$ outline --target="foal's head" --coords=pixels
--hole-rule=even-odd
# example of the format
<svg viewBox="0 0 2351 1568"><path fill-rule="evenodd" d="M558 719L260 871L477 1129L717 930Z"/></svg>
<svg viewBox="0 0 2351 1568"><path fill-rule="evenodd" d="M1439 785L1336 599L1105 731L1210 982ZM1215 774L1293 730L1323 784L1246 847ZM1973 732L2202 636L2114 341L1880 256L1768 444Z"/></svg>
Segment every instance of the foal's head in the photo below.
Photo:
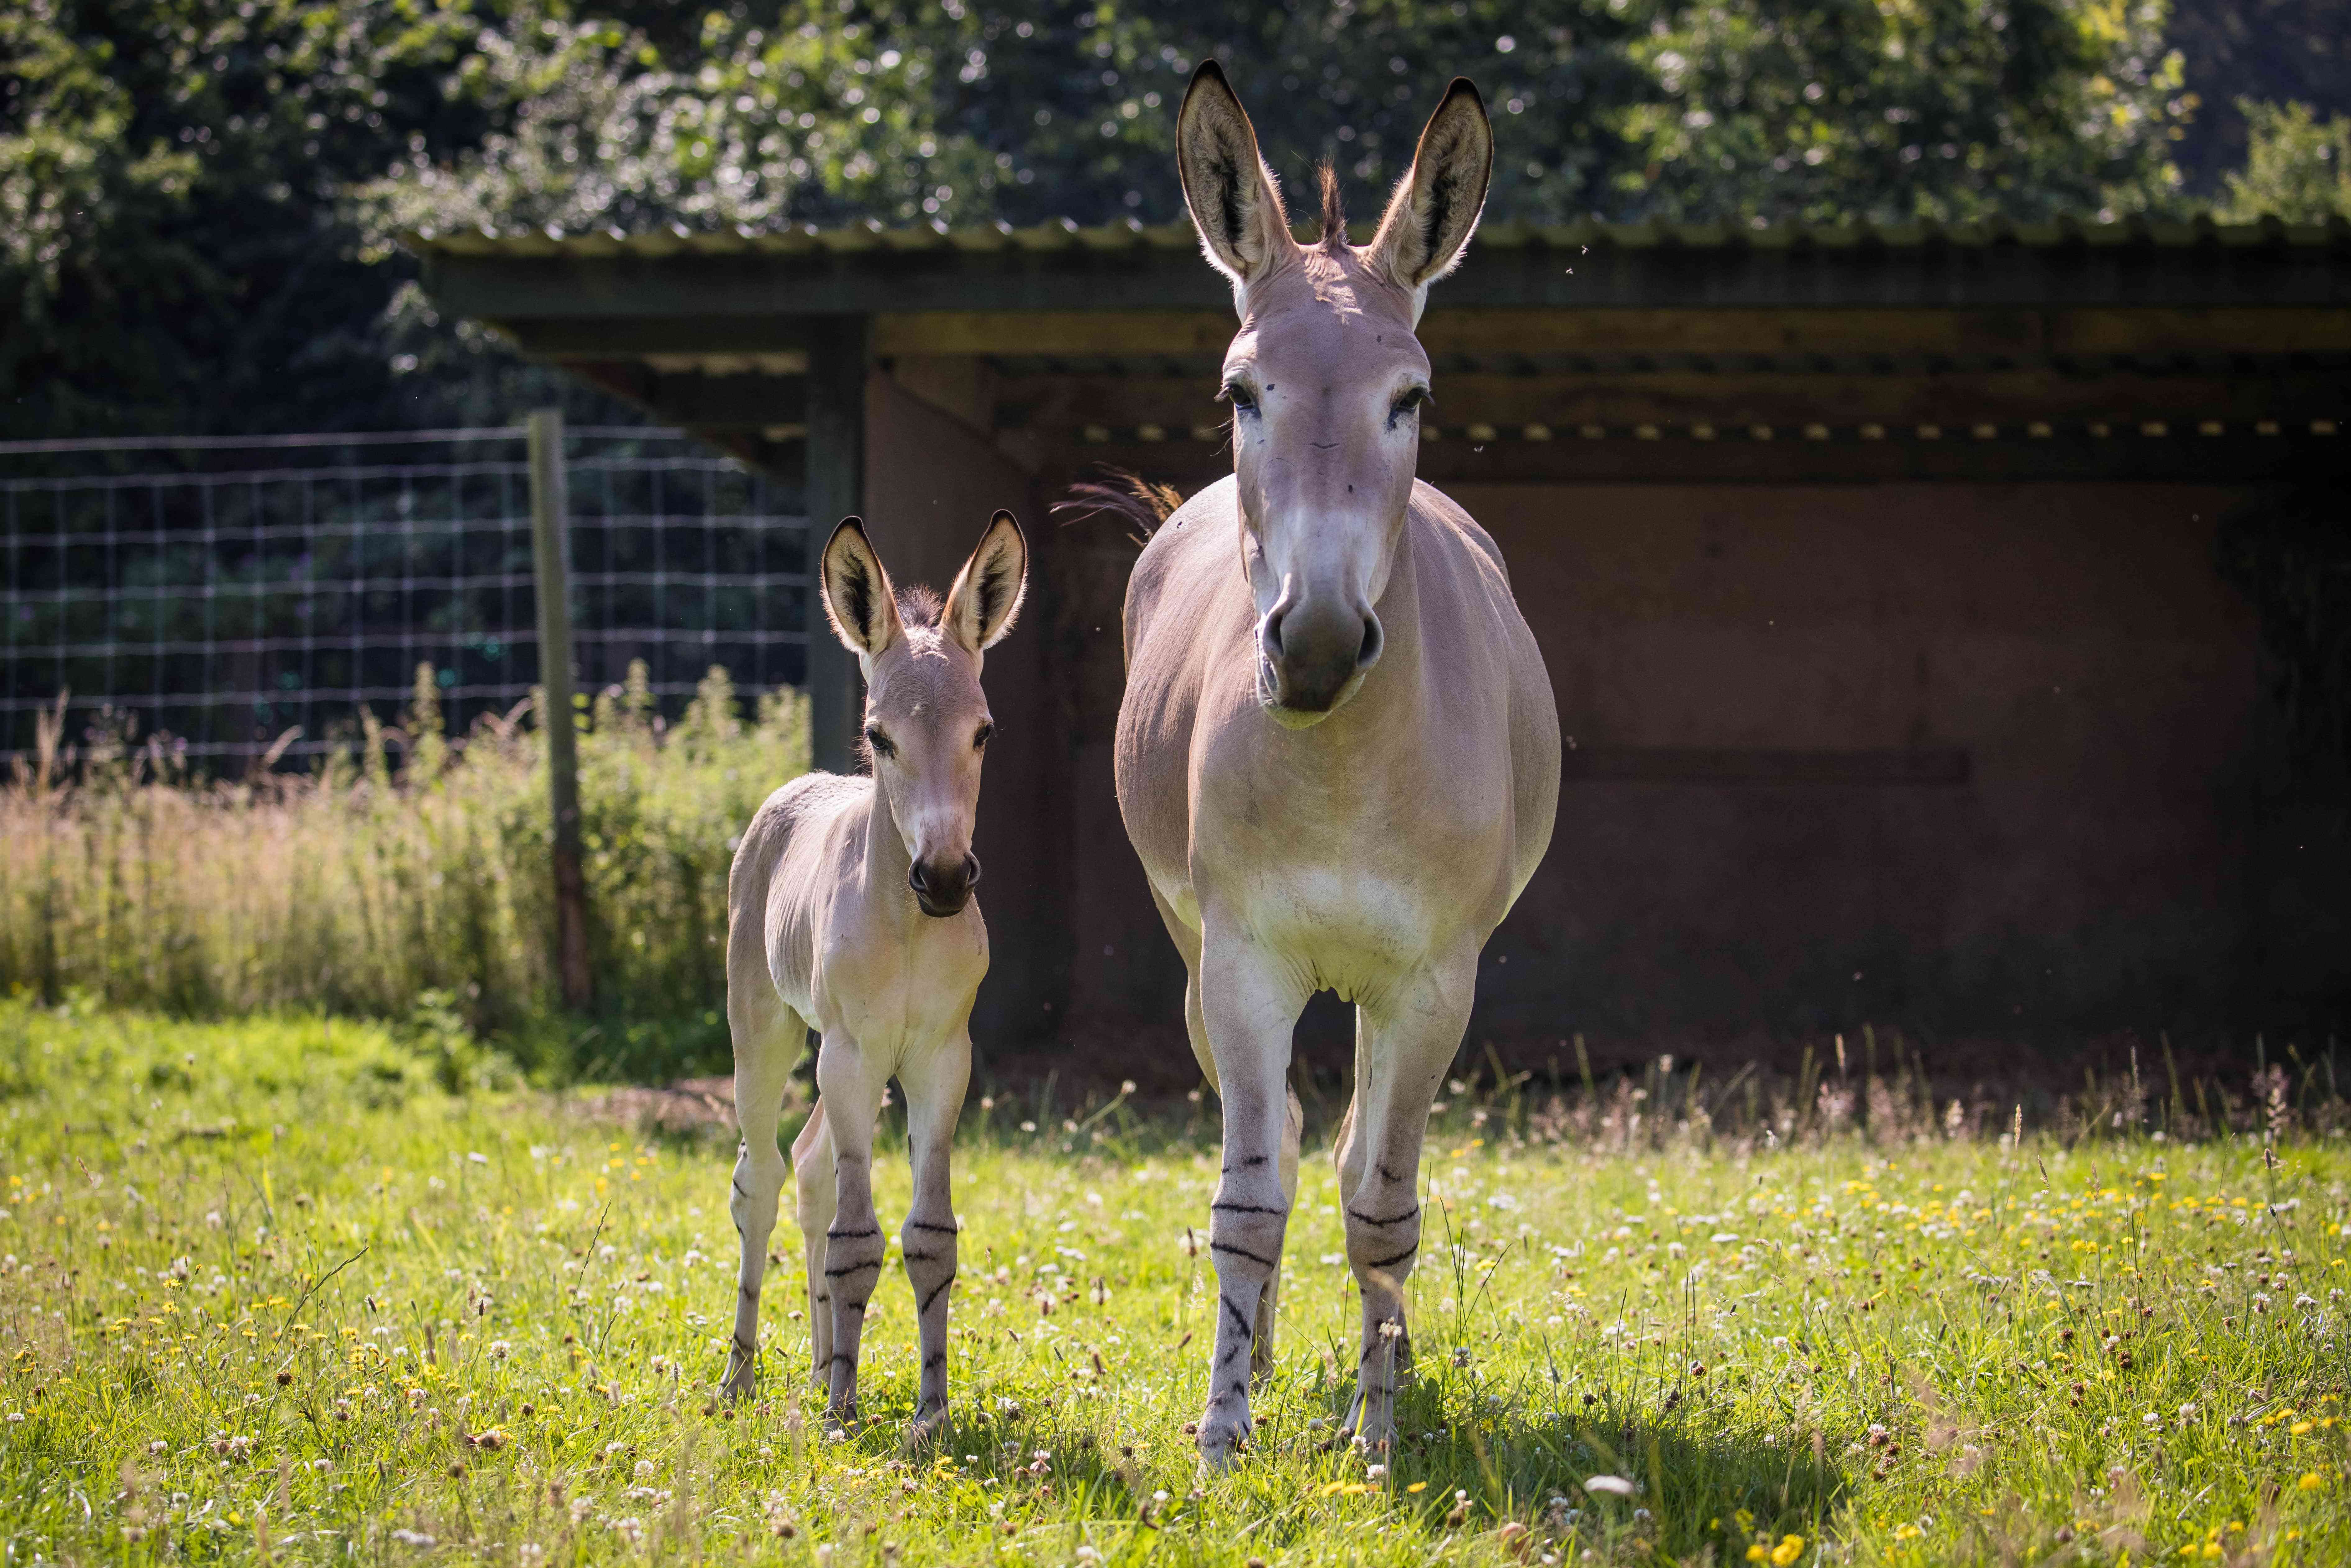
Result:
<svg viewBox="0 0 2351 1568"><path fill-rule="evenodd" d="M998 510L943 602L925 588L896 592L857 518L841 522L822 557L822 591L828 616L841 640L858 656L866 688L863 735L875 777L912 863L908 880L924 914L943 918L962 911L981 874L971 848L984 752L993 727L980 679L984 651L1008 632L1025 592L1026 538L1011 513Z"/></svg>
<svg viewBox="0 0 2351 1568"><path fill-rule="evenodd" d="M1317 722L1349 698L1382 652L1382 631L1374 607L1385 589L1411 494L1419 442L1419 410L1429 398L1429 362L1414 333L1430 283L1455 265L1479 219L1491 171L1492 133L1477 90L1456 78L1422 134L1413 167L1394 193L1376 235L1361 248L1348 243L1335 176L1324 170L1322 237L1313 245L1298 245L1249 121L1217 66L1207 61L1195 75L1178 118L1178 172L1208 259L1231 278L1241 325L1224 361L1224 394L1232 403L1243 556L1258 609L1259 698L1275 718L1296 728Z"/></svg>

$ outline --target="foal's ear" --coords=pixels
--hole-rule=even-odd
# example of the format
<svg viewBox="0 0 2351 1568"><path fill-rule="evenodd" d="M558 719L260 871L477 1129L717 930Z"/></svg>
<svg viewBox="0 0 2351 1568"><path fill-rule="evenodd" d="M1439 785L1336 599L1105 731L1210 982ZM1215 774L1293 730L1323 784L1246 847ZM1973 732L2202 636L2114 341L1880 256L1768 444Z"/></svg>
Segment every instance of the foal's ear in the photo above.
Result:
<svg viewBox="0 0 2351 1568"><path fill-rule="evenodd" d="M1176 133L1179 177L1189 209L1209 260L1243 287L1295 247L1273 175L1264 165L1251 123L1217 62L1204 59L1193 76L1178 116Z"/></svg>
<svg viewBox="0 0 2351 1568"><path fill-rule="evenodd" d="M901 624L892 584L857 517L842 519L829 540L821 559L821 589L826 612L840 641L852 652L869 660L877 657L901 635Z"/></svg>
<svg viewBox="0 0 2351 1568"><path fill-rule="evenodd" d="M997 510L974 552L956 577L947 597L942 619L951 636L964 648L976 653L996 643L1008 632L1024 598L1028 554L1024 535L1011 511Z"/></svg>
<svg viewBox="0 0 2351 1568"><path fill-rule="evenodd" d="M1369 259L1399 287L1414 294L1416 319L1425 301L1426 286L1457 265L1480 215L1489 183L1493 153L1493 133L1479 92L1466 78L1456 78L1421 135L1413 166L1394 193L1379 229L1367 249Z"/></svg>

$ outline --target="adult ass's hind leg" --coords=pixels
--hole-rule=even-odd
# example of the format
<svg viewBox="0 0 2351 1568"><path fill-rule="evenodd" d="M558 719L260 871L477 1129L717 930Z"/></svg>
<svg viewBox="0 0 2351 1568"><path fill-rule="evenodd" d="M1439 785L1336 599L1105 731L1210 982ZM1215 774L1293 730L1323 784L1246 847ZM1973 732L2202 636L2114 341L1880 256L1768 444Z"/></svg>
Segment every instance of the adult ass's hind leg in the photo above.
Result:
<svg viewBox="0 0 2351 1568"><path fill-rule="evenodd" d="M1366 1447L1387 1447L1395 1438L1394 1401L1400 1375L1411 1363L1403 1290L1418 1257L1423 1230L1417 1177L1430 1103L1466 1030L1474 990L1477 954L1474 948L1459 958L1430 967L1408 980L1380 1012L1359 1011L1356 1092L1337 1152L1348 1257L1361 1292L1363 1311L1356 1395L1343 1427Z"/></svg>
<svg viewBox="0 0 2351 1568"><path fill-rule="evenodd" d="M1211 1207L1210 1248L1218 1286L1217 1324L1212 1356L1209 1396L1196 1439L1205 1461L1222 1467L1252 1430L1249 1398L1261 1307L1270 1312L1269 1286L1278 1276L1290 1199L1283 1171L1283 1147L1294 1138L1293 1101L1286 1082L1293 1029L1306 998L1288 967L1245 940L1217 941L1212 932L1204 946L1200 975L1203 1013L1223 1106L1222 1169Z"/></svg>
<svg viewBox="0 0 2351 1568"><path fill-rule="evenodd" d="M1186 966L1185 1020L1192 1049L1209 1086L1223 1099L1214 1053L1210 1047L1202 1000L1200 933L1185 925L1154 886L1153 900ZM1258 1306L1251 1335L1252 1384L1261 1386L1275 1364L1279 1284L1279 1271L1268 1279ZM1295 1198L1303 1112L1293 1088L1287 1091L1287 1105L1279 1165L1283 1214L1288 1212Z"/></svg>
<svg viewBox="0 0 2351 1568"><path fill-rule="evenodd" d="M914 1182L913 1200L900 1235L905 1270L915 1299L921 1361L915 1416L906 1437L910 1444L924 1442L945 1429L947 1416L947 1331L951 1288L957 1272L957 1226L952 1204L950 1160L952 1139L967 1086L970 1059L969 1036L960 1029L924 1059L902 1066L899 1076L907 1098L908 1130Z"/></svg>
<svg viewBox="0 0 2351 1568"><path fill-rule="evenodd" d="M732 1398L747 1396L755 1386L760 1295L786 1165L777 1145L778 1122L790 1071L805 1041L805 1029L798 1014L778 997L763 974L738 986L730 981L728 1009L736 1061L735 1101L741 1135L728 1207L741 1245L737 1296L724 1392Z"/></svg>

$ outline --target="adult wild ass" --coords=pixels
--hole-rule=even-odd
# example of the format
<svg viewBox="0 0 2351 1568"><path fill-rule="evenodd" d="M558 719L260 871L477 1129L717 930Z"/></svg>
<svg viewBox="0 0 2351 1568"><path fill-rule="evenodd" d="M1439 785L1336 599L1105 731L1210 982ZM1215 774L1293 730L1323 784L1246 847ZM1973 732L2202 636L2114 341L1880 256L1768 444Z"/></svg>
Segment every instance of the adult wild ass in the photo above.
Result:
<svg viewBox="0 0 2351 1568"><path fill-rule="evenodd" d="M856 517L841 522L822 553L821 598L833 631L858 658L866 690L863 733L871 776L808 775L778 790L757 811L730 869L727 998L742 1142L729 1205L741 1241L739 1288L726 1391L740 1396L753 1389L759 1294L785 1168L776 1140L781 1099L810 1025L819 1030L818 1103L791 1151L806 1255L814 1375L836 1419L854 1416L860 1332L886 1251L869 1182L874 1126L887 1080L895 1075L905 1092L915 1195L900 1235L906 1270L917 1301L922 1360L914 1438L943 1424L946 1404L947 1291L956 1273L957 1228L950 1197L949 1148L970 1072L969 1011L988 964L988 935L972 893L981 875L970 848L991 718L980 681L984 652L1008 632L1025 592L1026 541L1011 513L998 510L943 603L926 589L896 592Z"/></svg>
<svg viewBox="0 0 2351 1568"><path fill-rule="evenodd" d="M1537 645L1514 602L1498 547L1457 504L1414 476L1430 364L1414 333L1429 284L1454 266L1479 219L1490 170L1492 133L1476 89L1457 78L1434 115L1370 245L1352 247L1328 168L1320 242L1298 246L1246 114L1213 61L1196 73L1178 118L1178 172L1208 259L1231 278L1241 326L1224 360L1237 471L1174 512L1151 538L1134 570L1124 609L1127 678L1115 752L1122 816L1188 974L1185 1015L1194 1051L1223 1103L1223 1160L1208 1230L1221 1301L1199 1449L1218 1465L1250 1434L1250 1373L1270 1365L1280 1255L1295 1188L1301 1111L1285 1083L1294 1023L1311 992L1331 988L1357 1007L1355 1090L1335 1149L1350 1260L1364 1301L1358 1386L1346 1425L1367 1446L1390 1441L1396 1376L1411 1361L1402 1291L1421 1240L1417 1173L1429 1104L1467 1028L1481 947L1532 875L1552 832L1561 764L1556 707Z"/></svg>

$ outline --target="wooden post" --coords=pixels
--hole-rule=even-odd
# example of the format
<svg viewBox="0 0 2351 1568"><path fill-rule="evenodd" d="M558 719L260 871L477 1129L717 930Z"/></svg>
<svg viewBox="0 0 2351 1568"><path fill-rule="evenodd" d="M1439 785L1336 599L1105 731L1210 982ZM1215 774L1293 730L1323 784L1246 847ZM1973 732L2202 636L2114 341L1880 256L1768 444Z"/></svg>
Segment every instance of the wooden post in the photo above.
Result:
<svg viewBox="0 0 2351 1568"><path fill-rule="evenodd" d="M546 701L542 715L548 744L553 827L553 866L559 981L564 1007L578 1011L593 999L587 949L586 908L579 798L573 652L569 588L568 497L562 415L559 409L539 409L528 414L528 429L540 677Z"/></svg>
<svg viewBox="0 0 2351 1568"><path fill-rule="evenodd" d="M862 713L862 694L855 659L831 634L820 603L820 552L842 517L862 513L864 500L865 405L869 326L865 317L822 318L812 324L809 345L805 500L809 519L807 549L808 602L806 680L810 704L811 764L818 771L852 772Z"/></svg>

